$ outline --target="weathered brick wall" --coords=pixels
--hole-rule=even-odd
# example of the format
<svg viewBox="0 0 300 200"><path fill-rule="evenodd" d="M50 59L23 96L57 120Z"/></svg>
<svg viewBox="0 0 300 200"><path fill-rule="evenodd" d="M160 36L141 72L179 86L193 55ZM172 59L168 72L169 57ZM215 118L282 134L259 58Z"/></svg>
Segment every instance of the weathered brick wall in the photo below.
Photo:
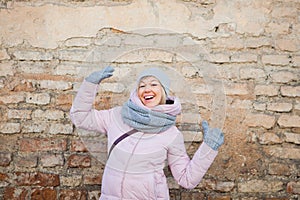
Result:
<svg viewBox="0 0 300 200"><path fill-rule="evenodd" d="M170 1L66 1L59 3L52 1L16 1L0 1L0 8L0 138L0 199L97 199L100 193L101 179L104 165L103 156L97 157L97 151L105 139L88 141L83 137L81 131L74 128L69 119L69 110L74 96L83 78L91 72L110 64L116 68L115 75L101 85L95 104L96 108L102 109L121 104L128 96L129 88L138 70L145 66L162 65L172 73L174 91L183 101L183 112L177 124L185 135L187 150L192 156L203 139L197 124L200 112L202 118L209 119L211 123L222 127L225 134L225 141L216 160L200 184L194 189L189 191L179 187L166 168L172 199L244 199L298 199L300 195L300 89L299 0L235 1L228 0Z"/></svg>

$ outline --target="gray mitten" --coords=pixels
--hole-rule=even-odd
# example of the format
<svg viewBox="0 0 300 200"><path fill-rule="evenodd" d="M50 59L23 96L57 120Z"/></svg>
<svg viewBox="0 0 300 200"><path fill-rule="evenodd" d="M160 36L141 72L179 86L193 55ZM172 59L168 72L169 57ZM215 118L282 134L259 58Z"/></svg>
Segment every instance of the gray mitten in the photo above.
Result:
<svg viewBox="0 0 300 200"><path fill-rule="evenodd" d="M210 128L207 121L204 120L202 123L202 125L204 136L204 142L213 149L217 151L220 146L224 143L224 135L220 128Z"/></svg>
<svg viewBox="0 0 300 200"><path fill-rule="evenodd" d="M103 79L111 77L113 75L114 69L110 66L108 66L103 69L99 71L96 71L92 73L87 77L84 79L87 81L95 84L99 84Z"/></svg>

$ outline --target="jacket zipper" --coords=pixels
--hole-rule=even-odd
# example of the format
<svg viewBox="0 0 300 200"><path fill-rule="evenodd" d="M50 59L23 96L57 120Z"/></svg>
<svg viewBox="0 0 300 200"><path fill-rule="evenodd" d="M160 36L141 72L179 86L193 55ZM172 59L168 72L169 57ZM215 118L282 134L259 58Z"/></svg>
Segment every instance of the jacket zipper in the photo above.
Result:
<svg viewBox="0 0 300 200"><path fill-rule="evenodd" d="M140 137L136 143L133 148L130 156L126 164L125 168L123 172L123 175L121 183L121 199L123 199L123 197L124 193L123 195L124 183L127 169L131 159L132 158L137 146L144 134L144 132Z"/></svg>

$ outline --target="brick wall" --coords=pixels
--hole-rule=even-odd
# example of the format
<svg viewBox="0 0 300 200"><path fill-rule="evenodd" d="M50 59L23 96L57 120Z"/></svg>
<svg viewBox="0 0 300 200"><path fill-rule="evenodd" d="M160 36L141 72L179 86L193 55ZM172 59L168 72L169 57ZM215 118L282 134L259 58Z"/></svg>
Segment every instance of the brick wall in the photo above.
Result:
<svg viewBox="0 0 300 200"><path fill-rule="evenodd" d="M116 68L115 76L102 83L94 104L96 108L103 109L122 104L127 98L135 76L144 66L163 65L173 80L173 92L182 99L183 111L176 124L183 131L188 152L192 155L203 140L198 123L201 117L222 128L225 134L225 141L216 160L200 184L194 190L186 190L178 186L166 167L171 194L171 199L223 199L298 199L300 195L300 89L299 78L300 74L299 15L300 4L297 0L259 1L201 0L194 1L66 1L59 3L52 1L0 1L0 112L0 199L98 199L100 192L101 180L105 159L105 138L95 133L85 133L73 127L69 118L69 110L77 90L83 78L91 72L110 64Z"/></svg>

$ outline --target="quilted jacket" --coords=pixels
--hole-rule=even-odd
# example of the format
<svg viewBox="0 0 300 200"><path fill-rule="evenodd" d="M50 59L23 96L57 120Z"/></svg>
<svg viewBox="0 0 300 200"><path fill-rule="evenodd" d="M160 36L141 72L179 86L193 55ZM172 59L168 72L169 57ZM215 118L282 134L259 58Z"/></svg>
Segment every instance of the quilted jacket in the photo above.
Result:
<svg viewBox="0 0 300 200"><path fill-rule="evenodd" d="M191 160L186 152L183 135L175 125L167 130L158 134L150 134L138 132L121 141L113 150L107 162L103 173L100 200L169 200L169 191L166 177L163 171L164 167L168 164L174 178L181 187L191 189L197 186L217 155L217 152L204 143L201 144L199 148L195 153ZM126 132L133 129L122 121L121 112L121 107L116 107L106 110L97 110L93 108L94 99L98 90L98 85L85 81L84 80L74 100L70 113L71 120L76 127L87 130L100 132L107 135L108 145L108 149L117 138Z"/></svg>

